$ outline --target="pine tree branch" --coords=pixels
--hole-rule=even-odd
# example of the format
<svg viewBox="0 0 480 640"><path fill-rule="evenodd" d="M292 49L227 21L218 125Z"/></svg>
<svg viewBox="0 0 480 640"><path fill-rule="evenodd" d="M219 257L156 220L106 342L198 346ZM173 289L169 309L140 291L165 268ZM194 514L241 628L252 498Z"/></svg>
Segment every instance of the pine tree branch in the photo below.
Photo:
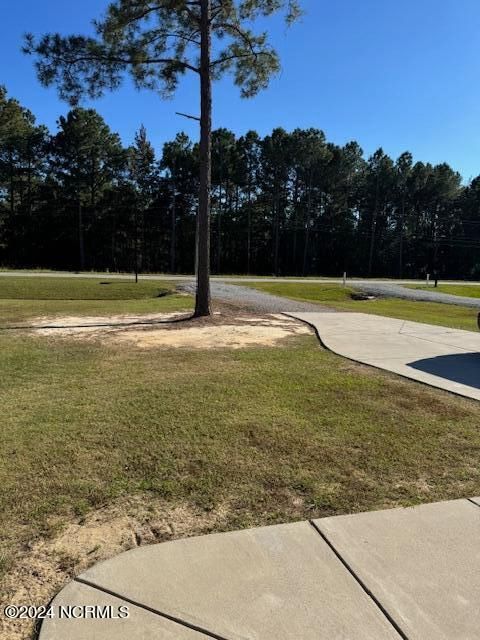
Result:
<svg viewBox="0 0 480 640"><path fill-rule="evenodd" d="M246 32L242 30L239 26L231 23L220 23L214 26L218 28L223 29L227 31L232 31L241 37L247 46L251 49L252 53L254 53L254 49L252 41Z"/></svg>
<svg viewBox="0 0 480 640"><path fill-rule="evenodd" d="M242 54L236 54L222 58L218 58L211 63L211 67L217 66L217 65L231 61L231 60L248 58L252 57L257 58L262 55L266 56L273 57L271 52L261 51L251 51L253 52Z"/></svg>
<svg viewBox="0 0 480 640"><path fill-rule="evenodd" d="M63 64L71 66L81 62L94 62L115 63L127 65L150 64L172 64L177 65L200 74L200 69L192 65L185 61L178 60L173 58L149 58L134 60L131 58L123 58L116 56L104 56L94 55L92 56L80 56L73 59L65 59L58 57L57 60Z"/></svg>

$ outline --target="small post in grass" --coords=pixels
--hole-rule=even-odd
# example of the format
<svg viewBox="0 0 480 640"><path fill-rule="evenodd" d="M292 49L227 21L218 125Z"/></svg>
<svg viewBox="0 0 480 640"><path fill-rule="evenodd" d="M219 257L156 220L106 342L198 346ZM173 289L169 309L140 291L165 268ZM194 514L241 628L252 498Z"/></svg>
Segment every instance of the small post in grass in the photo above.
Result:
<svg viewBox="0 0 480 640"><path fill-rule="evenodd" d="M343 274L343 286L345 289L346 285L347 274L345 271Z"/></svg>
<svg viewBox="0 0 480 640"><path fill-rule="evenodd" d="M427 272L426 281L426 286L429 287L430 278L430 274L428 273Z"/></svg>

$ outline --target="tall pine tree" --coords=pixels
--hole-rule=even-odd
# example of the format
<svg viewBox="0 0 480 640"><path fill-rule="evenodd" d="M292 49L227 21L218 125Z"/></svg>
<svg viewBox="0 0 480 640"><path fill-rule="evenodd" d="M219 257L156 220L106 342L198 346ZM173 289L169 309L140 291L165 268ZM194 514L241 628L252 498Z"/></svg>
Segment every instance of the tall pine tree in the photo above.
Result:
<svg viewBox="0 0 480 640"><path fill-rule="evenodd" d="M116 0L108 6L105 18L95 23L96 37L47 35L37 41L31 34L26 37L25 52L37 55L37 70L40 81L46 85L56 84L62 97L75 102L84 94L99 97L107 90L116 89L121 83L125 71L129 71L138 87L171 94L177 86L180 76L189 71L198 74L200 82L200 178L199 183L197 292L195 314L201 316L210 314L210 213L211 183L212 81L231 71L243 97L251 97L268 85L269 77L280 69L278 56L269 44L265 32L255 33L251 28L255 21L283 10L288 25L300 16L299 0Z"/></svg>

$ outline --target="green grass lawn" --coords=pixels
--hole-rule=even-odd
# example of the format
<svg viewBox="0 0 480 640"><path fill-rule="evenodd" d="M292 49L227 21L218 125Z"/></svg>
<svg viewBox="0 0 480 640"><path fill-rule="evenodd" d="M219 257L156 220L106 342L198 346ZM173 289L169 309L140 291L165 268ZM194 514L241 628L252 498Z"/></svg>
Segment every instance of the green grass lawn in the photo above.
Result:
<svg viewBox="0 0 480 640"><path fill-rule="evenodd" d="M192 309L192 298L176 293L173 283L166 282L122 280L103 278L96 279L86 278L36 277L9 277L0 277L0 326L12 323L23 323L35 317L44 316L77 315L107 315L169 312Z"/></svg>
<svg viewBox="0 0 480 640"><path fill-rule="evenodd" d="M342 359L322 349L313 335L292 338L274 348L218 349L213 350L137 349L133 344L35 336L25 332L0 332L0 395L2 399L2 437L0 441L0 569L9 574L34 542L54 536L62 526L81 519L94 510L128 496L152 496L172 506L190 504L206 513L222 508L222 530L461 497L480 494L480 404ZM51 297L43 301L2 298L1 305L21 303L22 318L37 316L40 303L65 314L72 304L76 312L164 311L191 307L191 299L172 294L157 298L157 284L151 290L135 289L128 299L65 300ZM354 305L343 288L310 284L301 289L297 297L334 305ZM58 292L56 283L45 283L44 293ZM70 281L71 296L79 296L76 282ZM256 287L280 287L291 286L271 283ZM87 290L104 291L91 282Z"/></svg>
<svg viewBox="0 0 480 640"><path fill-rule="evenodd" d="M238 527L311 517L479 494L480 405L351 363L321 349L314 337L297 338L284 347L209 351L142 350L71 341L0 335L0 391L2 398L2 436L0 447L0 535L7 554L49 531L49 522L55 517L68 519L124 495L148 491L173 502L187 500L208 510L224 500L231 504L227 527ZM302 507L291 507L296 496Z"/></svg>
<svg viewBox="0 0 480 640"><path fill-rule="evenodd" d="M477 330L477 319L478 309L438 303L410 301L391 298L381 298L371 301L356 301L351 298L352 289L332 284L302 283L252 283L238 282L243 286L248 286L265 292L298 300L312 302L342 310L376 314L391 317L473 331Z"/></svg>
<svg viewBox="0 0 480 640"><path fill-rule="evenodd" d="M424 285L420 286L414 285L408 285L409 288L416 289L427 290L432 292L445 293L458 296L462 296L476 298L480 298L480 285L446 285L440 284L436 288L431 285L428 287Z"/></svg>
<svg viewBox="0 0 480 640"><path fill-rule="evenodd" d="M47 300L123 300L155 298L163 295L169 291L170 287L160 282L141 280L136 284L133 278L124 280L103 278L94 279L90 278L46 277L35 277L10 276L0 278L0 299Z"/></svg>

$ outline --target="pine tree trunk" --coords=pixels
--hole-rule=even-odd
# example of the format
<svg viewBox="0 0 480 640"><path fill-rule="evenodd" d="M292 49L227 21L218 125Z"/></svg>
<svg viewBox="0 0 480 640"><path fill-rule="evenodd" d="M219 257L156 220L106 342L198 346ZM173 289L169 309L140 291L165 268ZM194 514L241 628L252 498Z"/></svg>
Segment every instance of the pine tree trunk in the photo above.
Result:
<svg viewBox="0 0 480 640"><path fill-rule="evenodd" d="M403 260L404 228L405 206L405 199L403 196L402 200L402 204L400 222L400 229L399 252L399 271L398 275L400 279L403 277Z"/></svg>
<svg viewBox="0 0 480 640"><path fill-rule="evenodd" d="M134 268L135 282L138 283L139 260L138 239L138 202L135 202L134 225Z"/></svg>
<svg viewBox="0 0 480 640"><path fill-rule="evenodd" d="M250 175L249 173L248 188L248 199L247 222L247 274L250 274L251 266L251 237L252 233L251 226L251 192Z"/></svg>
<svg viewBox="0 0 480 640"><path fill-rule="evenodd" d="M176 273L176 183L174 178L172 182L173 190L173 195L171 215L171 236L170 259L170 269L171 273Z"/></svg>
<svg viewBox="0 0 480 640"><path fill-rule="evenodd" d="M85 268L85 254L84 239L83 216L83 212L81 200L79 198L78 203L78 223L79 245L79 263L80 271L83 271Z"/></svg>
<svg viewBox="0 0 480 640"><path fill-rule="evenodd" d="M274 275L277 276L279 275L279 263L278 259L279 251L279 209L277 197L275 196L273 212L274 226L274 231L273 270Z"/></svg>
<svg viewBox="0 0 480 640"><path fill-rule="evenodd" d="M211 172L211 134L212 104L210 60L211 52L211 0L200 0L201 14L200 26L201 38L200 82L201 86L200 155L200 182L197 238L198 253L197 282L195 317L211 315L210 300L210 226Z"/></svg>
<svg viewBox="0 0 480 640"><path fill-rule="evenodd" d="M222 244L221 240L222 226L222 182L224 176L220 175L219 192L219 199L217 215L217 263L216 270L217 274L220 274L221 264L221 258ZM226 199L226 193L225 196Z"/></svg>
<svg viewBox="0 0 480 640"><path fill-rule="evenodd" d="M302 276L306 277L307 273L308 260L309 252L310 228L311 222L311 210L312 188L311 177L308 188L307 213L305 235L302 271Z"/></svg>
<svg viewBox="0 0 480 640"><path fill-rule="evenodd" d="M293 271L294 275L297 275L297 244L298 210L298 178L295 179L293 200L294 204L293 209L294 207L293 233L293 257L292 255Z"/></svg>
<svg viewBox="0 0 480 640"><path fill-rule="evenodd" d="M13 157L11 151L9 154L9 197L10 213L13 215L15 211L15 197L14 178L14 174Z"/></svg>
<svg viewBox="0 0 480 640"><path fill-rule="evenodd" d="M370 241L369 252L368 265L367 276L371 278L373 268L373 264L376 235L377 213L377 208L375 208L372 218L370 234Z"/></svg>
<svg viewBox="0 0 480 640"><path fill-rule="evenodd" d="M367 276L371 277L373 268L373 264L376 235L377 218L378 214L379 196L379 177L377 173L376 183L375 202L374 209L372 217L370 235L370 242L368 264Z"/></svg>

